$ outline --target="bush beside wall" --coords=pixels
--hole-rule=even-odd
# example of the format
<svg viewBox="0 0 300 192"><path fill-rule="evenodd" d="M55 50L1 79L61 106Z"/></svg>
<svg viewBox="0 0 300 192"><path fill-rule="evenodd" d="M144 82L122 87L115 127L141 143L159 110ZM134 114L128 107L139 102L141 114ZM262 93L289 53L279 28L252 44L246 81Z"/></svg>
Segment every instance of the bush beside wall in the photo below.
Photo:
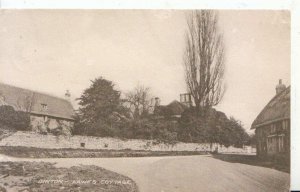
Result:
<svg viewBox="0 0 300 192"><path fill-rule="evenodd" d="M0 106L0 125L2 125L8 127L12 129L21 130L29 130L30 128L30 116L28 113L21 111L15 111L13 107L12 106L4 105L2 106Z"/></svg>

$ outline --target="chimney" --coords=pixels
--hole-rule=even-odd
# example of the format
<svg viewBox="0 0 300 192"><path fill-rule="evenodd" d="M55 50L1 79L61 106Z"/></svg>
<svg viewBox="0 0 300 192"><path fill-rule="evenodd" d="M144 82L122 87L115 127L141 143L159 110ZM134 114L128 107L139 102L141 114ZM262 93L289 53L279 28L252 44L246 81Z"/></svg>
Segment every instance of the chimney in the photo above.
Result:
<svg viewBox="0 0 300 192"><path fill-rule="evenodd" d="M66 90L65 97L66 100L70 101L71 94L70 94L69 90Z"/></svg>
<svg viewBox="0 0 300 192"><path fill-rule="evenodd" d="M185 105L189 107L193 106L192 105L191 94L189 93L182 93L184 94L180 94L180 102Z"/></svg>
<svg viewBox="0 0 300 192"><path fill-rule="evenodd" d="M282 79L279 79L279 83L276 87L276 95L280 93L286 89L286 87L283 83L282 85Z"/></svg>

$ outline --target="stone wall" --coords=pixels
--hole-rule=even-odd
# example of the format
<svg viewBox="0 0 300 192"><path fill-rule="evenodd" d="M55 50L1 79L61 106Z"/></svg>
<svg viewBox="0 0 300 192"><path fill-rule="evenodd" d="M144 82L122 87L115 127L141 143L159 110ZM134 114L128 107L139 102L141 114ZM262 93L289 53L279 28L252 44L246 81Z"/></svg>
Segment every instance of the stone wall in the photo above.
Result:
<svg viewBox="0 0 300 192"><path fill-rule="evenodd" d="M135 150L167 151L213 151L217 149L220 152L227 152L246 153L250 150L243 148L236 148L232 147L226 148L221 146L217 144L210 144L202 143L204 144L192 143L184 143L180 142L173 145L169 144L160 143L150 140L140 140L136 139L124 140L113 138L107 138L84 136L63 136L45 135L39 134L32 132L25 132L19 131L14 134L0 141L0 146L21 146L41 148L50 148L54 149L65 148L76 148L97 149L120 150L128 149Z"/></svg>

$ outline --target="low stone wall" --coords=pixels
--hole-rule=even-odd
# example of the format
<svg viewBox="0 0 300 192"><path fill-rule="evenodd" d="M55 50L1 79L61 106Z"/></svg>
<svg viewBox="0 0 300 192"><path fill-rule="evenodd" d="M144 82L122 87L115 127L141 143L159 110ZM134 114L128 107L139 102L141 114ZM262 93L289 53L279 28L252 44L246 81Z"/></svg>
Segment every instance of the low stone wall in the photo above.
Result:
<svg viewBox="0 0 300 192"><path fill-rule="evenodd" d="M97 149L120 150L128 149L133 150L139 150L162 151L213 151L218 149L219 152L239 152L237 153L248 152L243 148L236 148L232 147L226 148L221 146L217 144L199 143L184 143L180 142L173 145L169 144L161 143L157 143L151 140L142 140L134 139L124 140L113 138L108 138L85 136L62 136L46 135L38 134L34 132L25 132L19 131L8 137L7 137L0 141L0 146L20 146L42 148L56 149L63 148L76 148Z"/></svg>

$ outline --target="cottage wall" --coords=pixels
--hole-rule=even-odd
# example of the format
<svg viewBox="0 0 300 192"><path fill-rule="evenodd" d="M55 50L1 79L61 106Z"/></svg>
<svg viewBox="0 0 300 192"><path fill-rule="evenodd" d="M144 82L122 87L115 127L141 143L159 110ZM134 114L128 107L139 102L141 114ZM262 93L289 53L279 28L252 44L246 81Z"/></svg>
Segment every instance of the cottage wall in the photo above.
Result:
<svg viewBox="0 0 300 192"><path fill-rule="evenodd" d="M257 144L257 155L262 156L266 156L289 153L290 149L290 120L281 120L283 121L279 121L275 122L262 126L256 128Z"/></svg>
<svg viewBox="0 0 300 192"><path fill-rule="evenodd" d="M60 132L60 134L67 135L71 135L71 131L73 127L73 122L69 120L59 119L47 116L43 116L31 115L30 118L30 124L33 132L34 131L40 133L44 133L51 132L55 130Z"/></svg>

